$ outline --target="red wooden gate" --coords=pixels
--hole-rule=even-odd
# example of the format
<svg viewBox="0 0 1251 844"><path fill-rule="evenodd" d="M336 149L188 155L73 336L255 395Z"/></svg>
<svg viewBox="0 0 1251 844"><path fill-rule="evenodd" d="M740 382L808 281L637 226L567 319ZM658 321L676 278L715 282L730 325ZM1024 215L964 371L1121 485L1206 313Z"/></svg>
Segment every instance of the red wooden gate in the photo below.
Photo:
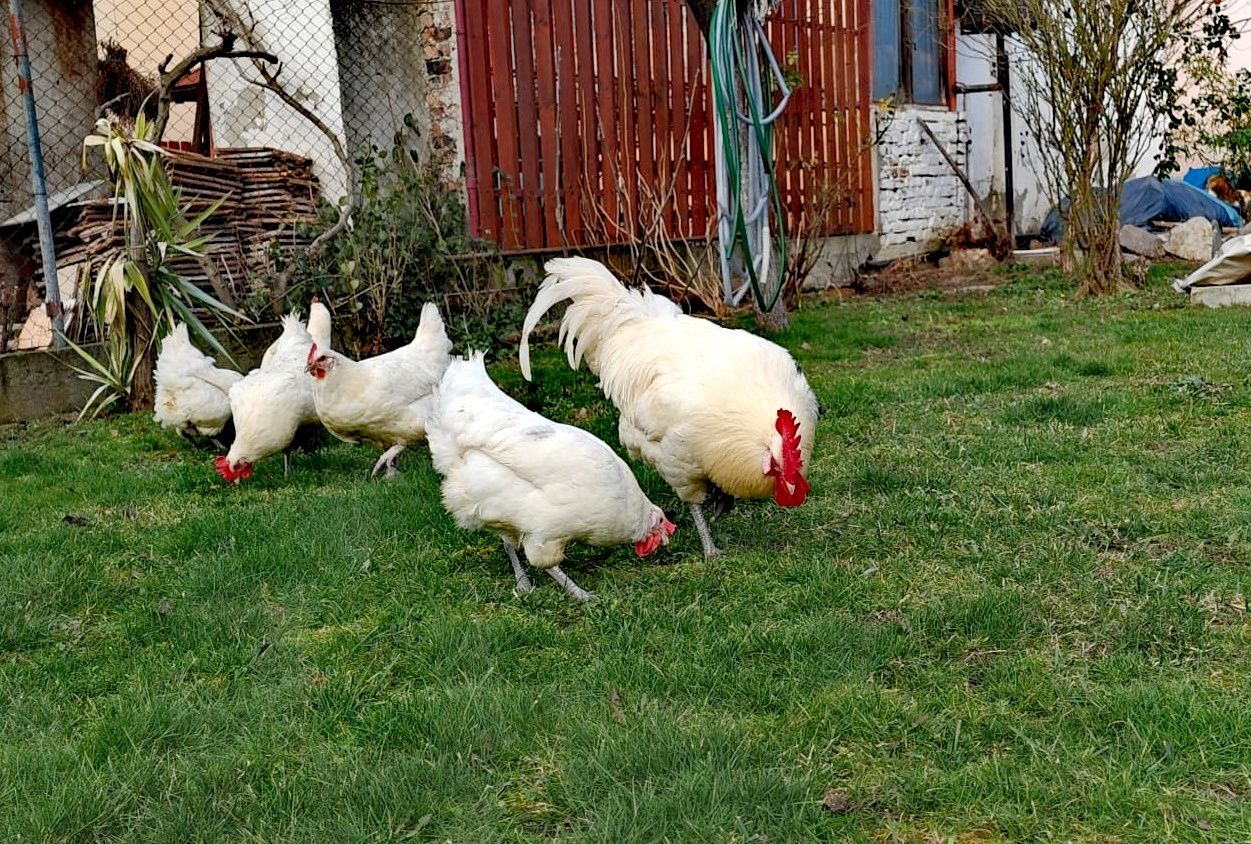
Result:
<svg viewBox="0 0 1251 844"><path fill-rule="evenodd" d="M656 230L675 238L706 236L715 223L714 156L707 63L701 34L682 0L459 0L458 13L471 226L475 235L498 242L507 251L544 250L619 242ZM798 215L827 184L840 190L840 201L821 207L827 219L815 229L832 234L873 230L870 156L864 153L869 134L868 0L785 0L768 27L775 50L803 80L779 127L780 183L788 213Z"/></svg>

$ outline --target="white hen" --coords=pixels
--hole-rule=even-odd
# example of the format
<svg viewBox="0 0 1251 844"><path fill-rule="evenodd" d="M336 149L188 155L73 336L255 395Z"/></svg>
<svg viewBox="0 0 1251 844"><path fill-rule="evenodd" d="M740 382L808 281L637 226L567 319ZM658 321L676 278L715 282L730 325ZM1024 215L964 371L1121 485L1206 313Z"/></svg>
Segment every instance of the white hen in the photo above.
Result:
<svg viewBox="0 0 1251 844"><path fill-rule="evenodd" d="M399 349L358 362L329 349L329 314L324 305L314 300L309 322L315 341L307 355L306 370L311 376L313 399L322 424L335 436L347 442L370 442L384 449L372 472L374 476L385 467L387 478L398 474L394 463L404 449L425 439L425 422L433 390L450 362L451 343L437 308L433 303L425 303L413 341Z"/></svg>
<svg viewBox="0 0 1251 844"><path fill-rule="evenodd" d="M218 435L230 420L231 410L227 390L244 376L236 371L217 367L214 360L195 347L190 340L187 325L178 322L162 342L154 373L156 385L154 418L163 428L175 430L185 436L197 435L210 438Z"/></svg>
<svg viewBox="0 0 1251 844"><path fill-rule="evenodd" d="M701 507L718 492L732 498L772 498L786 508L803 504L809 487L801 471L810 457L817 416L817 400L791 355L778 345L753 334L682 314L676 304L647 290L629 291L601 263L581 257L548 260L548 275L525 319L519 355L524 376L530 378L528 337L542 316L559 301L570 300L559 332L571 366L576 369L583 356L600 379L600 387L620 411L619 436L631 455L652 465L689 506L706 556L718 554Z"/></svg>
<svg viewBox="0 0 1251 844"><path fill-rule="evenodd" d="M530 564L544 570L578 601L590 598L558 567L571 540L604 546L632 543L637 554L644 557L666 543L674 528L660 508L648 500L627 465L609 446L585 430L547 420L503 393L488 377L481 352L451 363L440 382L428 424L429 444L435 468L444 476L442 490L444 505L463 529L489 529L501 537L514 571L519 593L532 589L515 551L521 546Z"/></svg>
<svg viewBox="0 0 1251 844"><path fill-rule="evenodd" d="M261 367L253 370L230 388L229 396L236 434L228 454L217 458L214 464L218 472L228 483L236 483L249 477L256 462L275 453L284 452L284 472L287 466L286 452L292 445L300 428L318 421L309 380L303 371L313 339L297 314L291 313L282 318L283 333L266 351Z"/></svg>

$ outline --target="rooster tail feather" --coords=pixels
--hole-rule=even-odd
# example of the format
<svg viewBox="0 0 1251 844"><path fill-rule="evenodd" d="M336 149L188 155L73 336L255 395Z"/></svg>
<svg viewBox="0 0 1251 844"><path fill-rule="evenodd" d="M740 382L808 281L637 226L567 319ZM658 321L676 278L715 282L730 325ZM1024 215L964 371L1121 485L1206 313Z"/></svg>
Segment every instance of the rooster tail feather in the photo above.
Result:
<svg viewBox="0 0 1251 844"><path fill-rule="evenodd" d="M629 290L600 262L580 257L552 259L545 264L547 275L524 321L519 358L523 375L531 380L528 341L529 335L549 309L561 301L571 300L560 325L558 344L564 347L570 367L576 370L584 357L596 369L596 354L601 341L623 325L641 317L678 315L681 311L673 303L646 290L639 292Z"/></svg>

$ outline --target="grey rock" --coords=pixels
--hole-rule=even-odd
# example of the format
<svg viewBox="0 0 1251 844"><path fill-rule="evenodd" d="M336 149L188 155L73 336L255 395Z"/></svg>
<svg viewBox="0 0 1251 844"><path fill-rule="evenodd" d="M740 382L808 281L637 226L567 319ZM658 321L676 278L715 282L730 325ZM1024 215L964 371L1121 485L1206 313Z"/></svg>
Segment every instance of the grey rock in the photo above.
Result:
<svg viewBox="0 0 1251 844"><path fill-rule="evenodd" d="M1165 245L1166 252L1183 260L1201 263L1211 260L1220 244L1220 228L1210 220L1200 217L1193 217L1172 229Z"/></svg>
<svg viewBox="0 0 1251 844"><path fill-rule="evenodd" d="M1162 258L1165 253L1164 243L1161 238L1137 226L1125 225L1120 229L1119 240L1122 249L1130 253L1154 259Z"/></svg>

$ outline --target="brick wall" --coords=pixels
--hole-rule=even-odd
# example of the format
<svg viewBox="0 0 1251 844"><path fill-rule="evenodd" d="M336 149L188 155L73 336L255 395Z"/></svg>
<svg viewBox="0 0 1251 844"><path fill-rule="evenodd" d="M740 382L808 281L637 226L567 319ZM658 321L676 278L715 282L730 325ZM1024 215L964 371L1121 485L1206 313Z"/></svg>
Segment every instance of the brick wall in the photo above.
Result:
<svg viewBox="0 0 1251 844"><path fill-rule="evenodd" d="M875 258L890 259L923 253L935 247L953 230L967 221L968 196L960 181L934 145L917 124L922 119L961 167L967 167L968 127L962 113L943 110L902 107L887 116L878 115L875 119L888 121L877 151L878 171L877 209L878 213L879 248Z"/></svg>

